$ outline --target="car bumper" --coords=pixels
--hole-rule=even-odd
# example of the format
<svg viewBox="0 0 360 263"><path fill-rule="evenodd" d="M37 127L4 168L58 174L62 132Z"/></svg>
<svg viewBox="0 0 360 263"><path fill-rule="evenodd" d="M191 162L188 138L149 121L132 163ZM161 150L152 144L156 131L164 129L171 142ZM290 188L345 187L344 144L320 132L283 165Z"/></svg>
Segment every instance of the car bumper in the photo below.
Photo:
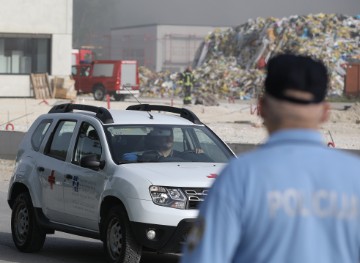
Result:
<svg viewBox="0 0 360 263"><path fill-rule="evenodd" d="M127 89L116 90L116 92L114 93L119 94L138 94L140 93L138 89L136 90L134 90L130 88L131 89L125 90Z"/></svg>
<svg viewBox="0 0 360 263"><path fill-rule="evenodd" d="M135 237L136 241L144 247L144 248L159 252L170 253L178 253L182 251L182 247L193 224L196 219L182 219L177 226L171 226L151 224L132 222L131 227ZM147 237L147 232L152 229L155 233L155 238L151 240Z"/></svg>

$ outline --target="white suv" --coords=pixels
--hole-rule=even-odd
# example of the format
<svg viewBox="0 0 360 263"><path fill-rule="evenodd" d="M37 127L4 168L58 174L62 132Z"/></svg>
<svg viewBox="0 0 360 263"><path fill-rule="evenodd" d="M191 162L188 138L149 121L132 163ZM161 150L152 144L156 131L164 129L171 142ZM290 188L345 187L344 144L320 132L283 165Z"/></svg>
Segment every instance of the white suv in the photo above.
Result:
<svg viewBox="0 0 360 263"><path fill-rule="evenodd" d="M205 125L190 110L166 106L143 104L131 106L124 110L108 110L104 108L77 104L61 104L53 107L50 111L37 119L26 134L19 148L14 173L9 184L8 202L12 210L11 226L14 243L19 250L25 252L33 252L41 249L47 234L61 231L102 240L108 262L139 262L142 249L161 252L179 252L181 245L198 212L197 207L204 199L217 174L234 154L226 144Z"/></svg>

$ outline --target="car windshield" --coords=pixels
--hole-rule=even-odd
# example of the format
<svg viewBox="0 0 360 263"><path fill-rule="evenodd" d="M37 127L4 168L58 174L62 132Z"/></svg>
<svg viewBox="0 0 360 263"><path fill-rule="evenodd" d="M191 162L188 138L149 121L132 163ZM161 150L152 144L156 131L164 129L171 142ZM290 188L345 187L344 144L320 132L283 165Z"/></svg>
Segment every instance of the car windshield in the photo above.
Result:
<svg viewBox="0 0 360 263"><path fill-rule="evenodd" d="M226 163L230 158L234 156L232 152L226 147L224 143L205 126L180 126L158 125L134 125L130 126L118 125L112 125L105 128L113 160L118 164L129 163L152 162L205 162Z"/></svg>

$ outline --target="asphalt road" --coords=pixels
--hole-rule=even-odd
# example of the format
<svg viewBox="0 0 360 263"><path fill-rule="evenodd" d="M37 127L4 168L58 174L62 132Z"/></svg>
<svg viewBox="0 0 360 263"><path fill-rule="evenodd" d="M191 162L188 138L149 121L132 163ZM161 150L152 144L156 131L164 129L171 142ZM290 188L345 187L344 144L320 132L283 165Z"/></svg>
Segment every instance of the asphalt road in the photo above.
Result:
<svg viewBox="0 0 360 263"><path fill-rule="evenodd" d="M57 263L61 262L74 263L84 262L85 263L105 262L105 256L103 251L102 242L92 239L85 238L63 233L57 232L53 235L48 235L43 248L40 252L32 254L22 253L17 250L12 240L10 223L11 211L7 203L7 198L8 182L0 182L0 262L37 263ZM175 263L179 261L179 255L161 255L145 252L142 257L140 263Z"/></svg>

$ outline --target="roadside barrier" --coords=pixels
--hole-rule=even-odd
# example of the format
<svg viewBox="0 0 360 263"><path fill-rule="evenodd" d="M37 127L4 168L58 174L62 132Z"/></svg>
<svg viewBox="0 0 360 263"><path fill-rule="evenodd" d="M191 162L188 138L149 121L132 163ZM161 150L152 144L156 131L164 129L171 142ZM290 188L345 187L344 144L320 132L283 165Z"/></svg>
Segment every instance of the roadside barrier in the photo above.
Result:
<svg viewBox="0 0 360 263"><path fill-rule="evenodd" d="M21 116L17 118L9 120L9 118L7 122L3 123L0 124L0 127L4 125L6 125L5 128L7 130L8 130L10 126L11 127L13 132L14 130L14 126L12 122L17 120L20 119L21 119L31 114L34 114L32 113L28 113L26 114Z"/></svg>
<svg viewBox="0 0 360 263"><path fill-rule="evenodd" d="M334 141L331 133L330 130L328 132L330 136L331 140L331 142L328 142L327 146L330 147L335 148L335 142Z"/></svg>
<svg viewBox="0 0 360 263"><path fill-rule="evenodd" d="M10 126L13 132L14 130L14 125L11 123L7 123L5 128L8 132L9 128Z"/></svg>
<svg viewBox="0 0 360 263"><path fill-rule="evenodd" d="M335 144L332 142L330 142L326 145L329 147L335 148Z"/></svg>
<svg viewBox="0 0 360 263"><path fill-rule="evenodd" d="M106 94L107 105L107 109L110 109L110 95L108 94Z"/></svg>
<svg viewBox="0 0 360 263"><path fill-rule="evenodd" d="M46 99L42 99L38 104L39 105L43 103L47 105L49 105L48 101Z"/></svg>
<svg viewBox="0 0 360 263"><path fill-rule="evenodd" d="M260 114L259 108L259 104L257 104L254 108L252 103L250 106L250 114L253 115L256 113L257 116L261 115Z"/></svg>

